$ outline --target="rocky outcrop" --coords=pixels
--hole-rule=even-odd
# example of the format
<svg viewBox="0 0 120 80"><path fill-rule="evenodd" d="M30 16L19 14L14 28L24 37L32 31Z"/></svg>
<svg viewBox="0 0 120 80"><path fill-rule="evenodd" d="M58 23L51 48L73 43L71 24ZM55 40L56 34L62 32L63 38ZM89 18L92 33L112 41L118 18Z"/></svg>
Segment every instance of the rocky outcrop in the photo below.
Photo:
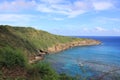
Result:
<svg viewBox="0 0 120 80"><path fill-rule="evenodd" d="M54 45L54 46L48 48L48 52L50 53L54 53L62 51L72 47L79 46L84 46L97 45L101 44L102 43L96 40L88 39L81 41L75 41L68 43L62 44L64 43Z"/></svg>
<svg viewBox="0 0 120 80"><path fill-rule="evenodd" d="M60 43L48 48L47 51L41 50L37 50L38 54L33 57L29 62L30 63L34 63L38 61L43 60L45 55L47 54L54 53L66 50L67 49L78 46L88 46L97 45L101 44L101 42L96 40L88 39L80 41L75 41L67 43L61 43L60 45Z"/></svg>
<svg viewBox="0 0 120 80"><path fill-rule="evenodd" d="M45 55L49 53L48 52L40 49L41 50L37 50L37 54L33 56L30 57L29 62L31 64L41 60L43 60Z"/></svg>

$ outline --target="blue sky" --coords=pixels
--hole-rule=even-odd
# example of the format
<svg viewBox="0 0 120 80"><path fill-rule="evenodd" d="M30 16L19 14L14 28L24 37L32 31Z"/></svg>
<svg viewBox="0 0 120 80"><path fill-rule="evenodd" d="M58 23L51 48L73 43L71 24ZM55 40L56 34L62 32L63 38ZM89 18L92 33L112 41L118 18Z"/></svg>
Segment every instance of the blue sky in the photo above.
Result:
<svg viewBox="0 0 120 80"><path fill-rule="evenodd" d="M0 24L10 25L19 26L30 26L35 28L38 29L46 30L47 31L54 34L65 35L93 36L120 36L120 0L0 0Z"/></svg>

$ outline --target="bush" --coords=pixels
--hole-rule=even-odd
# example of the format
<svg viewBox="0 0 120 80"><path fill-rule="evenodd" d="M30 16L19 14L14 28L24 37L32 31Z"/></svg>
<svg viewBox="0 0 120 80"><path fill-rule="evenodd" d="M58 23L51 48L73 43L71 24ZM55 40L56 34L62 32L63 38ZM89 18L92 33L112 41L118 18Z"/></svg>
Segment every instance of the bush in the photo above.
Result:
<svg viewBox="0 0 120 80"><path fill-rule="evenodd" d="M59 80L59 75L49 66L50 65L43 62L41 62L39 63L33 64L30 68L29 66L28 74L30 77L29 76L30 80Z"/></svg>
<svg viewBox="0 0 120 80"><path fill-rule="evenodd" d="M9 47L5 47L5 48L0 49L0 65L1 67L5 67L9 68L17 66L24 67L26 66L27 62L27 60L20 50L15 50Z"/></svg>
<svg viewBox="0 0 120 80"><path fill-rule="evenodd" d="M81 80L79 78L70 76L64 73L63 73L61 74L60 75L60 80Z"/></svg>
<svg viewBox="0 0 120 80"><path fill-rule="evenodd" d="M57 74L51 67L50 65L44 62L41 62L43 61L33 64L26 65L28 64L27 61L26 57L24 56L20 50L15 50L9 47L5 47L5 48L0 49L0 67L5 67L11 69L13 69L18 66L22 68L25 68L27 73L26 78L22 78L21 74L20 76L16 76L14 79L12 78L7 78L5 79L11 80L26 80L27 77L27 80L78 80L73 77L71 77L65 74L60 74L62 75ZM2 79L3 75L2 76L2 72L0 72L0 79Z"/></svg>

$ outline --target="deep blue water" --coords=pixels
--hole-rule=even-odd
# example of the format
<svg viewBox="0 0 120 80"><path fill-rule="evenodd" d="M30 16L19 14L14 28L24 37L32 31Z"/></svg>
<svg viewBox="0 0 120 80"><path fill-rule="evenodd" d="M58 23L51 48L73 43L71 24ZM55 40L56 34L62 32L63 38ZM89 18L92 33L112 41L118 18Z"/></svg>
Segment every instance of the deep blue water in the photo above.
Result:
<svg viewBox="0 0 120 80"><path fill-rule="evenodd" d="M52 67L55 68L56 71L60 73L66 73L70 75L79 75L79 74L83 76L83 77L85 76L89 77L93 76L97 76L106 72L108 72L112 70L117 70L113 72L116 73L118 73L119 75L120 71L119 72L120 64L120 37L82 37L85 38L90 38L98 40L102 42L102 44L101 45L93 46L76 47L68 49L64 51L60 52L57 54L51 54L46 56L45 61L49 62L50 64L51 62Z"/></svg>

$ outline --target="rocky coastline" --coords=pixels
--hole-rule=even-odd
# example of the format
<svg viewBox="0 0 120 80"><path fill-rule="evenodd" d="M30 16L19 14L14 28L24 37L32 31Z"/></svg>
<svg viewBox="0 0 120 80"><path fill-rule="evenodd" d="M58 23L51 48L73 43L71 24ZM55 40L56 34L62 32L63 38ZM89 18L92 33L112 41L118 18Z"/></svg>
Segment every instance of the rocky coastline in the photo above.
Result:
<svg viewBox="0 0 120 80"><path fill-rule="evenodd" d="M43 60L46 54L50 54L55 53L66 50L67 49L78 46L90 46L99 45L102 43L100 41L89 39L85 39L87 40L79 41L75 41L67 43L62 44L64 43L57 44L53 46L48 48L46 51L42 50L38 50L37 53L38 51L38 55L34 56L29 62L30 63L34 63L38 61Z"/></svg>
<svg viewBox="0 0 120 80"><path fill-rule="evenodd" d="M47 53L55 53L66 50L67 49L78 46L88 46L97 45L101 44L101 42L96 40L88 39L87 40L79 41L75 41L68 43L63 44L63 43L55 45L51 47L49 47L47 51L49 52Z"/></svg>

